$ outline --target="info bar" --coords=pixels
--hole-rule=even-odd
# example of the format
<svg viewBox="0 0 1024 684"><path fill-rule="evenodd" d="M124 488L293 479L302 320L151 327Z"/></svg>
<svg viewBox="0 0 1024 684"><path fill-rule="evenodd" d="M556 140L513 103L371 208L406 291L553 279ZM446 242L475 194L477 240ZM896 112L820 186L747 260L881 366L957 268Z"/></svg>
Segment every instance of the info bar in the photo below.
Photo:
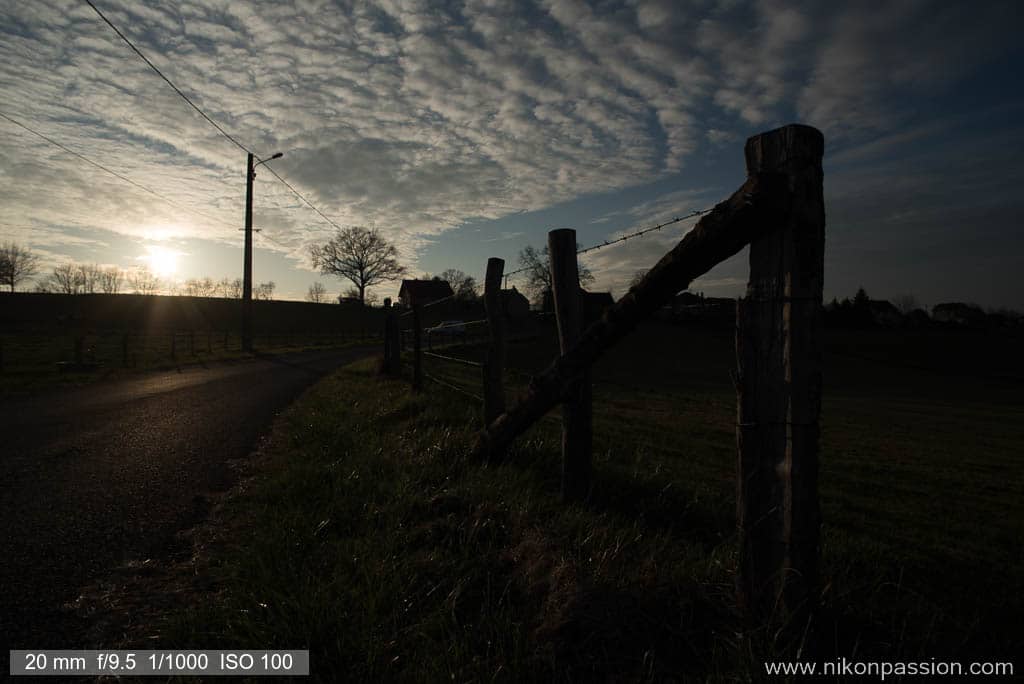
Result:
<svg viewBox="0 0 1024 684"><path fill-rule="evenodd" d="M10 676L76 676L80 675L183 676L309 676L309 650L52 650L10 650Z"/></svg>

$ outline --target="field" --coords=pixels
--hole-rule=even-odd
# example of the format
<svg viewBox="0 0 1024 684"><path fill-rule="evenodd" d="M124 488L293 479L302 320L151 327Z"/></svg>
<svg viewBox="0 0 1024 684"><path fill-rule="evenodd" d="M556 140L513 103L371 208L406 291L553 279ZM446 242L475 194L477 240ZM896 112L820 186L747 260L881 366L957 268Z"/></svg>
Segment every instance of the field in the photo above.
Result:
<svg viewBox="0 0 1024 684"><path fill-rule="evenodd" d="M735 553L734 441L735 399L730 382L733 343L728 333L649 325L621 345L595 368L595 490L586 505L567 507L558 502L558 420L544 421L516 443L507 463L486 468L465 458L480 416L477 401L435 384L416 397L402 381L382 379L370 363L348 367L315 387L280 420L258 463L257 478L223 513L229 532L200 574L215 586L146 634L158 633L160 646L310 648L316 679L550 681L695 679L716 681L756 678L773 651L772 635L743 632L731 599ZM822 610L815 630L819 659L926 661L1011 660L1021 642L1024 517L1024 407L1014 339L933 330L914 335L891 332L830 333L827 338L821 484L824 527ZM540 365L554 346L549 340L516 347L511 360L525 371ZM473 388L476 369L431 361L427 371Z"/></svg>
<svg viewBox="0 0 1024 684"><path fill-rule="evenodd" d="M243 352L240 333L241 300L214 298L95 294L83 295L8 293L0 297L0 390L14 392L107 379L135 371L163 369L252 356ZM285 352L320 347L362 344L381 334L381 310L299 302L254 301L254 347L257 352Z"/></svg>

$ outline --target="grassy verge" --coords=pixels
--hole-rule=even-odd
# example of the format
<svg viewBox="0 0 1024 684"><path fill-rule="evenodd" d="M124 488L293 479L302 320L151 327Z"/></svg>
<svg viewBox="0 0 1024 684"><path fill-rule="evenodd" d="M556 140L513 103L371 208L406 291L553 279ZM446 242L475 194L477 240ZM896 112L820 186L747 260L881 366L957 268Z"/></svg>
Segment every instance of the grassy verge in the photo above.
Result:
<svg viewBox="0 0 1024 684"><path fill-rule="evenodd" d="M734 398L716 367L730 355L715 335L662 343L677 350L692 344L703 351L689 387L668 368L641 379L625 357L607 359L595 374L595 490L587 505L567 507L558 501L558 423L543 422L516 444L508 463L491 468L468 462L465 456L479 417L476 403L437 386L413 397L404 382L381 379L369 362L347 367L314 388L281 419L264 451L257 488L236 501L231 548L213 566L218 596L175 615L161 637L161 646L216 648L310 648L314 674L319 680L512 681L663 680L670 677L718 681L750 678L770 654L740 640L732 600L734 552ZM966 381L927 384L920 369L894 370L840 357L825 376L847 378L826 395L821 482L825 521L823 606L818 632L823 656L863 660L1008 660L1020 644L1024 567L1019 545L1024 529L1024 487L1018 462L1024 435L1021 404L1010 391ZM684 367L692 355L660 356Z"/></svg>

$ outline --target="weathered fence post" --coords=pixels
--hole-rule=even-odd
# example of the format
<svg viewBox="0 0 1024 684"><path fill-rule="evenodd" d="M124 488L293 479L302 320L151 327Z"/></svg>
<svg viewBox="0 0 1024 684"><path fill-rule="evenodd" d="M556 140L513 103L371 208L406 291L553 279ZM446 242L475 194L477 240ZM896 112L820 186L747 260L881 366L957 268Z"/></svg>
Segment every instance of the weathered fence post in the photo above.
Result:
<svg viewBox="0 0 1024 684"><path fill-rule="evenodd" d="M484 300L490 338L483 367L484 399L484 425L486 426L505 411L503 383L503 375L505 359L505 329L501 285L504 263L501 258L488 258L486 271Z"/></svg>
<svg viewBox="0 0 1024 684"><path fill-rule="evenodd" d="M418 392L422 391L423 379L422 365L421 314L421 308L419 303L413 304L413 354L414 358L413 367L413 371L412 388L414 392Z"/></svg>
<svg viewBox="0 0 1024 684"><path fill-rule="evenodd" d="M391 373L391 357L392 353L391 344L391 335L390 331L391 321L390 315L391 303L391 298L385 298L383 302L384 318L384 331L383 335L384 339L384 351L383 370L387 373Z"/></svg>
<svg viewBox="0 0 1024 684"><path fill-rule="evenodd" d="M384 368L386 373L393 375L399 374L401 365L400 358L401 351L399 321L397 313L397 307L393 305L390 298L386 298L384 303L385 313L385 357Z"/></svg>
<svg viewBox="0 0 1024 684"><path fill-rule="evenodd" d="M748 174L777 173L785 176L789 198L789 215L750 243L750 278L745 299L738 300L736 342L739 369L737 442L738 448L737 516L740 547L737 587L739 605L758 624L787 624L802 630L815 604L818 572L820 514L817 490L822 347L820 338L824 249L823 138L820 132L807 126L792 125L749 138L745 150Z"/></svg>
<svg viewBox="0 0 1024 684"><path fill-rule="evenodd" d="M562 477L562 495L565 500L582 500L588 495L590 486L592 426L590 372L587 366L570 383L563 402L562 453L563 460ZM557 322L560 350L563 355L573 348L581 337L583 325L582 299L578 273L575 230L561 229L548 232L552 294Z"/></svg>
<svg viewBox="0 0 1024 684"><path fill-rule="evenodd" d="M212 355L212 330L208 330L207 337L207 353Z"/></svg>
<svg viewBox="0 0 1024 684"><path fill-rule="evenodd" d="M170 355L172 359L176 358L176 332L171 332L171 340Z"/></svg>
<svg viewBox="0 0 1024 684"><path fill-rule="evenodd" d="M189 336L189 350L190 356L195 356L195 331L190 329Z"/></svg>
<svg viewBox="0 0 1024 684"><path fill-rule="evenodd" d="M122 335L121 345L122 357L122 367L129 367L129 332L123 332Z"/></svg>

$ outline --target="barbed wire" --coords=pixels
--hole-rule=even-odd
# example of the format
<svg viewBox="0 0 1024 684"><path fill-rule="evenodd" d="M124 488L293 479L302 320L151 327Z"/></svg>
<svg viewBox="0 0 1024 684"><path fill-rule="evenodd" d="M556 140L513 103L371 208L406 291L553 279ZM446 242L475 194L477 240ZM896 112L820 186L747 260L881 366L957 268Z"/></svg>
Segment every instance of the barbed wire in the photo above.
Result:
<svg viewBox="0 0 1024 684"><path fill-rule="evenodd" d="M480 402L484 402L483 397L478 395L463 388L438 378L428 373L424 372L424 377L446 388L470 397Z"/></svg>
<svg viewBox="0 0 1024 684"><path fill-rule="evenodd" d="M446 356L428 351L423 351L422 354L430 357L449 362L461 364L479 368L482 368L484 364L482 363L456 357Z"/></svg>
<svg viewBox="0 0 1024 684"><path fill-rule="evenodd" d="M456 297L456 294L452 294L436 300L427 303L420 306L420 311L450 300ZM399 315L399 318L403 318L411 315L414 313L414 309L410 308L409 310Z"/></svg>
<svg viewBox="0 0 1024 684"><path fill-rule="evenodd" d="M623 242L635 237L639 237L651 232L659 230L663 228L710 212L711 208L697 210L685 215L675 217L661 223L612 240L606 240L601 243L585 248L576 251L576 255L579 255L598 250ZM532 270L535 267L524 267L502 275L505 279L515 275Z"/></svg>

